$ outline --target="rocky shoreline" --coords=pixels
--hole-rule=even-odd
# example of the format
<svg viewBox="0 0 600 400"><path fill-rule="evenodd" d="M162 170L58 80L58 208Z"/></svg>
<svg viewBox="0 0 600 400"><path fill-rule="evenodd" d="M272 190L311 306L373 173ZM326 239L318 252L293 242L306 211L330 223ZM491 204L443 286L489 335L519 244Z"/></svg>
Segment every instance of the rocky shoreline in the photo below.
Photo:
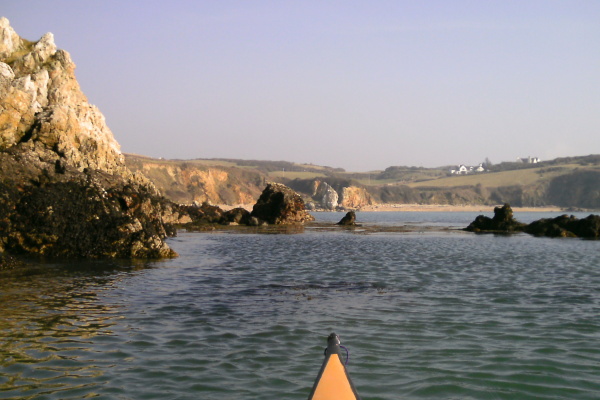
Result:
<svg viewBox="0 0 600 400"><path fill-rule="evenodd" d="M165 239L176 234L177 227L205 226L212 223L257 225L302 223L314 219L304 208L304 202L294 191L282 185L269 184L251 212L240 208L226 212L208 204L183 206L165 198L145 176L129 169L118 144L99 110L88 102L75 77L75 65L66 51L57 49L52 33L47 33L38 42L30 42L18 36L3 16L0 20L0 256L0 265L14 265L12 256L17 255L68 258L138 258L143 259L173 257L177 255L167 244Z"/></svg>
<svg viewBox="0 0 600 400"><path fill-rule="evenodd" d="M306 204L297 192L282 184L268 183L254 206L225 209L205 203L198 205L181 205L165 198L147 177L129 169L118 144L99 110L88 102L81 90L74 75L75 65L67 52L56 48L52 34L48 33L35 43L19 38L5 18L0 18L0 268L11 268L19 264L18 255L66 258L138 258L143 259L175 257L176 253L167 245L165 238L176 235L177 228L192 230L211 230L215 225L260 227L269 226L290 226L292 230L315 219L306 209L316 205ZM522 226L513 221L504 220L505 226L479 218L467 229L475 232L522 231L540 235L598 237L598 217L591 216L583 222L564 215L551 221ZM366 211L474 211L450 206L378 205L360 188L344 187L343 196L346 211L355 208ZM324 183L311 188L325 199L325 206L339 204L333 188ZM356 216L352 211L339 224L350 227L356 226Z"/></svg>
<svg viewBox="0 0 600 400"><path fill-rule="evenodd" d="M516 220L513 215L513 211L509 203L501 207L495 207L493 218L480 215L467 227L463 230L479 233L517 233L522 232L531 234L536 236L559 237L575 237L591 239L600 239L600 215L590 214L588 217L580 219L572 215L570 216L565 214L554 218L545 218L537 220L529 224L522 223Z"/></svg>

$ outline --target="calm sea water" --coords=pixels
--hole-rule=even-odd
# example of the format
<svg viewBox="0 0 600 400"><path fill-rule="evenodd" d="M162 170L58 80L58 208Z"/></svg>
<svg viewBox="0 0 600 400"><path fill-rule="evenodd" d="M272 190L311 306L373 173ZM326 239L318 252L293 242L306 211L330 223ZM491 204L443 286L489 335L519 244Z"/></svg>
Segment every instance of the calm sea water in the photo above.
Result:
<svg viewBox="0 0 600 400"><path fill-rule="evenodd" d="M322 361L327 334L335 330L351 353L347 367L363 399L600 399L600 241L537 238L526 235L478 235L452 230L420 230L418 226L465 227L476 213L358 213L358 218L366 224L417 226L410 232L368 232L364 230L306 228L289 234L243 233L183 233L169 242L180 254L178 259L149 263L82 262L38 264L24 270L3 272L0 276L0 399L306 399ZM337 222L343 214L317 213L319 221ZM526 222L543 216L521 214L516 217Z"/></svg>

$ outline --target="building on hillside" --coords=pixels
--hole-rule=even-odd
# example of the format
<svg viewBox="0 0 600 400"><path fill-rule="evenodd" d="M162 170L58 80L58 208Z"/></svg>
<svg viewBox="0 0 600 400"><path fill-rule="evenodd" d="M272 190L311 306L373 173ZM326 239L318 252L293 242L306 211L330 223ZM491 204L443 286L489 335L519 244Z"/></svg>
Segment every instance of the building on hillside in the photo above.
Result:
<svg viewBox="0 0 600 400"><path fill-rule="evenodd" d="M521 163L532 164L539 163L540 161L541 160L537 157L533 157L529 156L525 158L517 158L517 162Z"/></svg>
<svg viewBox="0 0 600 400"><path fill-rule="evenodd" d="M451 169L449 173L459 175L464 175L476 172L484 172L485 170L482 163L481 163L477 166L467 166L463 164L457 166L457 169Z"/></svg>

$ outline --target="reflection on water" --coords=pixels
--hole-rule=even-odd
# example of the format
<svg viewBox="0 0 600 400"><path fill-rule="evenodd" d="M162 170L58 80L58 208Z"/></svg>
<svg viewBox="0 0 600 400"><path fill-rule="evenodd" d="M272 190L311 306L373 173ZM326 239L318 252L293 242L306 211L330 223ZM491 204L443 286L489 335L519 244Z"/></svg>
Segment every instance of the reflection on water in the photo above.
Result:
<svg viewBox="0 0 600 400"><path fill-rule="evenodd" d="M119 318L119 306L98 302L98 291L107 290L131 271L144 266L121 268L99 262L98 263L55 265L42 264L11 271L4 271L0 276L0 305L2 312L0 323L0 398L32 398L45 393L60 393L62 389L68 389L73 396L79 388L89 388L102 380L103 368L102 361L89 351L92 338L101 335L112 335L111 328Z"/></svg>
<svg viewBox="0 0 600 400"><path fill-rule="evenodd" d="M361 229L325 228L316 224L297 230L243 229L232 235L225 230L209 233L183 233L169 241L181 257L147 264L83 263L38 263L29 268L0 273L0 398L5 399L276 399L306 399L322 361L326 335L335 330L351 352L349 368L355 384L364 399L600 399L600 241L540 239L526 235L504 236L475 235L452 229L426 230L422 221L400 214L390 223L390 215L373 216ZM434 223L464 226L465 215L439 215ZM383 221L392 225L382 230L374 227Z"/></svg>

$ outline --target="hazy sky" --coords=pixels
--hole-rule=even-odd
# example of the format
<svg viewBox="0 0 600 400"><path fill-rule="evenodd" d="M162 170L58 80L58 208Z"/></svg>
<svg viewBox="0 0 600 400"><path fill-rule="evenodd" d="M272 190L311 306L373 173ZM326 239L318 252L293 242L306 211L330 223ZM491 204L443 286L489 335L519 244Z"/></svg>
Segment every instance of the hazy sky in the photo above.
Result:
<svg viewBox="0 0 600 400"><path fill-rule="evenodd" d="M7 17L16 31L26 39L37 40L46 32L54 33L57 46L68 51L77 66L76 75L87 98L100 108L123 151L164 158L235 158L290 161L340 167L350 171L367 171L399 164L430 167L461 163L476 164L487 157L494 163L532 155L545 159L561 156L600 153L600 0L566 0L352 1L226 1L94 1L0 0L0 15Z"/></svg>

